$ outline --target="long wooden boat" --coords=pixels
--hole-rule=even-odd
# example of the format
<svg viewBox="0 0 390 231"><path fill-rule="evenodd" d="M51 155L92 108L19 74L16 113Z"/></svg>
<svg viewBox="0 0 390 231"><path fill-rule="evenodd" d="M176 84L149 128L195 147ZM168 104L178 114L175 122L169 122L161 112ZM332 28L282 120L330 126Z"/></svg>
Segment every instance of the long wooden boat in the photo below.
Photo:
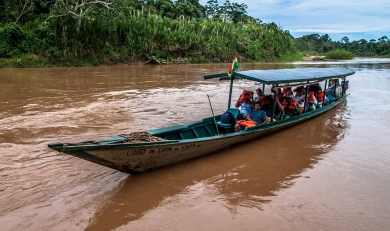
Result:
<svg viewBox="0 0 390 231"><path fill-rule="evenodd" d="M230 107L234 78L240 78L262 83L264 88L265 84L278 88L289 86L306 86L325 81L332 81L335 85L325 90L328 95L332 95L335 100L319 109L286 119L276 121L266 124L248 128L243 131L237 132L231 131L218 121L220 116L210 117L180 125L167 127L120 135L97 140L90 140L77 143L65 143L59 142L47 144L51 149L68 154L111 168L128 173L137 173L181 162L220 150L235 144L257 138L305 121L321 114L333 108L345 100L347 96L346 89L342 84L347 82L346 77L356 72L345 68L300 68L296 69L260 70L251 70L235 72L230 80L230 91L227 109L237 115L239 110ZM203 76L207 79L226 77L226 73Z"/></svg>

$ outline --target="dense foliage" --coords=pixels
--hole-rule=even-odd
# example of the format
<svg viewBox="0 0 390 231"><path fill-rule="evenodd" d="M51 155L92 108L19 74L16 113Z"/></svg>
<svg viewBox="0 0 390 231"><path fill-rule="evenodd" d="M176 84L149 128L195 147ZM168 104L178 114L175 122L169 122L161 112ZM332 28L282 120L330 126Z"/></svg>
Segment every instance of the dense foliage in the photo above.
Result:
<svg viewBox="0 0 390 231"><path fill-rule="evenodd" d="M369 42L364 39L357 41L350 42L348 37L344 37L339 41L334 41L326 34L322 36L315 34L311 34L298 38L294 40L296 48L300 51L307 53L323 54L331 51L335 51L330 54L338 55L342 54L341 51L347 51L342 53L347 57L351 57L345 52L349 52L355 56L383 56L390 57L390 40L385 36L377 39L371 39Z"/></svg>
<svg viewBox="0 0 390 231"><path fill-rule="evenodd" d="M179 0L175 2L168 0L108 0L104 1L88 0L58 0L54 1L32 0L20 0L16 1L6 0L1 10L0 39L3 41L0 46L0 58L9 58L17 66L28 66L35 61L40 62L44 61L43 65L94 65L124 62L129 63L141 60L157 59L161 61L168 61L187 60L193 62L218 62L231 61L233 52L238 50L241 60L277 60L284 56L293 55L295 51L292 37L288 31L283 31L274 23L264 23L247 15L245 4L238 4L227 1L222 5L218 5L217 1L211 0L205 7L200 5L198 0Z"/></svg>
<svg viewBox="0 0 390 231"><path fill-rule="evenodd" d="M1 0L0 5L0 66L10 65L24 67L28 66L89 65L109 64L122 62L127 63L152 60L164 61L219 62L231 61L233 52L238 50L241 61L263 61L296 60L301 57L299 52L323 54L336 49L347 51L359 56L390 55L390 43L386 36L377 40L362 40L350 42L347 37L337 42L333 42L328 35L321 36L314 34L295 39L288 32L281 29L274 23L265 23L246 14L247 5L228 1L219 6L218 0L209 0L205 6L200 5L198 0L117 0Z"/></svg>
<svg viewBox="0 0 390 231"><path fill-rule="evenodd" d="M352 59L354 57L353 53L345 50L344 50L335 49L330 51L326 53L325 54L326 58L331 59Z"/></svg>

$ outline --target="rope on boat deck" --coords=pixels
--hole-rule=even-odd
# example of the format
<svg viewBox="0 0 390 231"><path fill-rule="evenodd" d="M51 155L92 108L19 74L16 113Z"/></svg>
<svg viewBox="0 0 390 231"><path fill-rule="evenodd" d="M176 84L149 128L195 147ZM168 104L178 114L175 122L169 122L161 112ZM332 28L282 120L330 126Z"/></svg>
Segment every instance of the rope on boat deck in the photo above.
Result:
<svg viewBox="0 0 390 231"><path fill-rule="evenodd" d="M137 143L142 141L155 142L161 141L162 140L158 137L152 136L150 133L146 132L131 132L127 137L123 138L123 142L126 143Z"/></svg>

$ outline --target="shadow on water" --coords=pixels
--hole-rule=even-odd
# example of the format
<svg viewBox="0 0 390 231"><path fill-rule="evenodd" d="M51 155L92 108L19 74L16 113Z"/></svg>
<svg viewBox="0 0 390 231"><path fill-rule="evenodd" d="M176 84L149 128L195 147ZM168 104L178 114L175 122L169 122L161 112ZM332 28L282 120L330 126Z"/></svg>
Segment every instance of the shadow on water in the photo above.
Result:
<svg viewBox="0 0 390 231"><path fill-rule="evenodd" d="M243 207L258 210L262 210L262 204L269 202L281 190L291 187L295 178L302 177L307 169L311 168L343 139L349 128L349 114L345 102L331 111L306 122L275 134L252 141L203 157L172 166L137 175L130 175L116 190L111 199L105 202L96 213L86 230L111 230L140 219L162 206L169 204L176 205L177 200L172 198L200 191L209 191L216 195L215 199L225 207L228 213L234 216L238 208ZM183 202L190 206L195 202L190 200ZM170 219L175 219L174 215L169 215Z"/></svg>

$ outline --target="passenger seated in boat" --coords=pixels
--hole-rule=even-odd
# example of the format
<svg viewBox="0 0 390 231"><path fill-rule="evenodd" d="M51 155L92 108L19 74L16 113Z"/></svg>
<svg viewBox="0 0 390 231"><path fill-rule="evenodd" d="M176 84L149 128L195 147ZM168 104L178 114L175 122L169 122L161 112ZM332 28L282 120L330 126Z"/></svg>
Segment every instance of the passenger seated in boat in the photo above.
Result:
<svg viewBox="0 0 390 231"><path fill-rule="evenodd" d="M316 109L317 101L316 99L313 91L309 91L309 93L307 97L307 111L312 111Z"/></svg>
<svg viewBox="0 0 390 231"><path fill-rule="evenodd" d="M303 89L304 89L303 87L299 87L295 89L294 90L295 93L294 100L297 100L300 108L302 114L304 112L305 96L303 93Z"/></svg>
<svg viewBox="0 0 390 231"><path fill-rule="evenodd" d="M305 95L305 90L304 86L300 86L296 88L292 91L296 93L298 92L302 94L303 95Z"/></svg>
<svg viewBox="0 0 390 231"><path fill-rule="evenodd" d="M254 110L253 110L247 115L246 120L240 120L236 121L235 130L237 132L245 129L245 127L250 127L265 124L269 122L270 120L269 118L268 120L266 113L262 110L261 109L260 102L255 102L254 105Z"/></svg>
<svg viewBox="0 0 390 231"><path fill-rule="evenodd" d="M284 89L283 87L282 93L284 97L290 94L292 94L292 92L291 87L285 87Z"/></svg>
<svg viewBox="0 0 390 231"><path fill-rule="evenodd" d="M288 94L286 97L286 101L283 104L284 110L284 114L285 114L284 118L289 118L294 116L302 114L299 106L298 101L293 99L293 95L292 94Z"/></svg>
<svg viewBox="0 0 390 231"><path fill-rule="evenodd" d="M273 95L268 95L265 97L267 102L261 105L261 110L265 111L266 114L270 121L273 113L272 112L274 102L273 98L274 99ZM276 103L274 113L274 117L272 121L279 119L281 113L283 113L284 109L281 103L280 102L278 96L276 99Z"/></svg>
<svg viewBox="0 0 390 231"><path fill-rule="evenodd" d="M325 94L322 90L322 88L319 88L315 93L314 91L314 95L317 101L316 108L317 109L322 107L324 105L322 104L327 104L327 102L328 101L324 100Z"/></svg>
<svg viewBox="0 0 390 231"><path fill-rule="evenodd" d="M329 88L335 85L338 81L338 79L330 79L329 82L329 86L328 84Z"/></svg>
<svg viewBox="0 0 390 231"><path fill-rule="evenodd" d="M274 87L272 87L271 90L271 94L273 95L277 95L279 102L283 103L284 99L283 93L282 92L280 88L276 88L278 89L276 91Z"/></svg>
<svg viewBox="0 0 390 231"><path fill-rule="evenodd" d="M256 91L256 95L258 95L254 97L254 103L256 102L260 102L260 105L265 104L263 103L267 103L266 102L265 96L260 88L259 87Z"/></svg>
<svg viewBox="0 0 390 231"><path fill-rule="evenodd" d="M245 119L250 112L251 112L253 103L252 101L252 97L250 93L246 91L244 91L244 92L237 101L235 105L236 108L240 108L240 110L241 118Z"/></svg>

